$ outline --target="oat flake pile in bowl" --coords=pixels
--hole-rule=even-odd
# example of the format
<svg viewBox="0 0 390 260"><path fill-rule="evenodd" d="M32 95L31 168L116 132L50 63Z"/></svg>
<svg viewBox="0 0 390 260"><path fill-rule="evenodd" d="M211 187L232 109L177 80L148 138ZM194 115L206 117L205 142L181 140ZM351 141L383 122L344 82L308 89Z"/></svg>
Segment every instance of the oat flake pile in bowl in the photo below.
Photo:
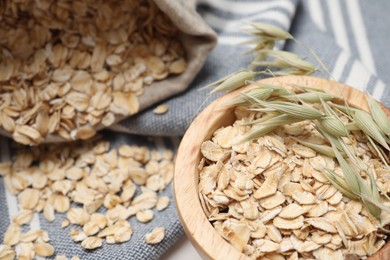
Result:
<svg viewBox="0 0 390 260"><path fill-rule="evenodd" d="M321 154L301 143L326 144L323 136L317 131L313 122L308 120L281 126L269 133L245 142L239 142L254 129L249 122L264 119L267 113L250 111L240 107L235 110L236 120L232 125L220 128L214 132L211 140L206 141L201 145L202 158L199 165L199 196L203 210L217 232L238 250L253 258L269 257L265 259L296 259L300 258L331 259L343 259L349 257L367 258L385 245L386 230L381 229L390 222L390 214L383 210L378 220L372 216L360 201L352 200L345 196L329 182L322 172L326 168L342 176L342 171L336 159ZM371 144L358 132L352 131L349 138L342 138L348 146L353 149L361 160L375 170L377 186L384 192L390 192L389 171L377 157L377 153ZM344 123L348 123L348 117L339 116ZM362 176L366 181L369 176ZM388 202L383 203L389 207Z"/></svg>

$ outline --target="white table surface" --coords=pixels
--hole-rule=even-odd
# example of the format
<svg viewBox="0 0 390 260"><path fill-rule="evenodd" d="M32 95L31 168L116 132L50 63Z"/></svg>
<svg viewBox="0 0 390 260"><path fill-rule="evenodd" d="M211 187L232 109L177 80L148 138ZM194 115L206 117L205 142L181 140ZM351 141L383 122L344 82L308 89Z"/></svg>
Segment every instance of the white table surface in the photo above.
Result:
<svg viewBox="0 0 390 260"><path fill-rule="evenodd" d="M184 236L180 238L178 242L165 253L160 259L163 260L184 260L182 259L189 260L200 260L202 259L190 242L185 235Z"/></svg>

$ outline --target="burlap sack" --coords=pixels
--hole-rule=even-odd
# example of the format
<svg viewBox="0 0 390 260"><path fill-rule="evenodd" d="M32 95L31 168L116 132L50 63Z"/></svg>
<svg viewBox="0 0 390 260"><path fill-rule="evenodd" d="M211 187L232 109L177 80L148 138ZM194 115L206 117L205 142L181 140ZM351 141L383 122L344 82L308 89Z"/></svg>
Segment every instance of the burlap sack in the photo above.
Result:
<svg viewBox="0 0 390 260"><path fill-rule="evenodd" d="M186 52L186 56L188 64L187 68L185 72L177 76L170 77L162 81L156 82L149 87L145 88L145 92L140 98L140 108L141 110L154 104L157 102L184 91L200 70L204 63L208 54L216 44L216 35L212 29L206 24L202 18L196 11L196 0L154 0L155 2L162 11L168 15L173 23L181 32L180 37Z"/></svg>
<svg viewBox="0 0 390 260"><path fill-rule="evenodd" d="M203 19L196 11L196 0L187 0L154 0L157 6L170 18L172 22L179 30L179 37L185 50L185 56L187 63L186 71L178 75L172 75L161 81L155 81L149 86L144 88L144 92L139 98L139 112L152 105L176 94L183 92L201 69L207 57L208 53L212 50L215 45L217 40L216 35L212 29L205 23ZM42 142L57 142L68 141L57 135L48 135ZM113 125L126 118L126 116L116 115ZM0 127L0 134L10 137L12 137L11 133L6 131ZM100 123L92 128L97 131L107 127Z"/></svg>

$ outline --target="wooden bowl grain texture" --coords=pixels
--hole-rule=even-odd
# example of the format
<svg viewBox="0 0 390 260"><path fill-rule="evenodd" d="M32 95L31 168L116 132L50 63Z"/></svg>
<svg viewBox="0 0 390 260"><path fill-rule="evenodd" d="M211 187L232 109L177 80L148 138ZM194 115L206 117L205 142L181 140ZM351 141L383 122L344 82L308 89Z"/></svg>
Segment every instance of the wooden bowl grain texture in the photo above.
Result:
<svg viewBox="0 0 390 260"><path fill-rule="evenodd" d="M187 236L199 253L205 259L249 259L247 256L238 251L220 236L215 230L204 214L198 196L198 172L197 167L201 157L200 147L203 141L209 140L214 132L222 126L227 126L233 123L235 119L234 112L234 108L224 106L225 103L235 97L241 92L251 89L256 86L251 85L243 89L235 91L221 97L212 103L202 112L197 117L190 126L185 134L179 147L175 165L174 184L174 190L178 211ZM338 97L344 97L353 106L368 110L365 94L351 87L337 82L319 78L303 76L287 76L282 77L270 78L259 81L264 84L287 86L294 84L311 87L319 88ZM378 252L369 258L370 260L390 259L390 243L388 243ZM390 109L384 108L387 115L390 117Z"/></svg>

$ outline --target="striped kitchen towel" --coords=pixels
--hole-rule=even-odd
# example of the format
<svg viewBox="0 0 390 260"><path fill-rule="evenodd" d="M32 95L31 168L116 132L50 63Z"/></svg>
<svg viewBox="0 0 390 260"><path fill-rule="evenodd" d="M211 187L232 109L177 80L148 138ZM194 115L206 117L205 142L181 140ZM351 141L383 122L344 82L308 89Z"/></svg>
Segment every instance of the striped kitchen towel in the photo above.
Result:
<svg viewBox="0 0 390 260"><path fill-rule="evenodd" d="M248 37L239 32L246 22L253 21L269 22L291 31L295 36L315 50L330 70L335 79L356 87L371 94L390 107L390 90L384 86L390 82L390 73L386 72L390 64L390 52L385 48L390 40L389 26L390 18L387 14L390 10L390 1L379 0L374 3L368 1L346 0L201 0L198 3L198 10L205 20L218 34L219 44L210 55L204 67L193 82L187 92L165 101L171 110L165 115L154 115L151 108L115 126L114 130L143 135L166 136L181 136L195 115L217 96L208 97L208 90L199 91L200 88L231 72L246 66L249 57L243 55L247 47L236 45ZM31 224L24 226L23 231L40 228L47 230L58 255L72 256L77 255L82 259L158 259L183 233L174 203L165 211L161 212L148 224L139 223L132 218L130 221L134 231L132 239L124 244L110 245L104 244L102 248L94 251L84 251L79 244L72 242L69 236L69 229L60 229L60 222L65 216L60 214L55 222L49 223L39 214L35 214ZM104 131L103 135L115 146L124 143L135 143L163 148L167 146L171 148L177 147L178 139L156 137L152 139ZM0 239L2 239L6 229L11 221L11 216L18 212L17 199L5 190L2 177L0 179ZM143 236L156 226L164 226L167 231L165 239L159 244L151 246L145 244ZM11 141L1 136L0 141L0 161L9 160L13 152ZM309 56L305 50L293 43L289 42L278 47L292 51L304 56ZM172 189L168 188L163 193L172 198Z"/></svg>

